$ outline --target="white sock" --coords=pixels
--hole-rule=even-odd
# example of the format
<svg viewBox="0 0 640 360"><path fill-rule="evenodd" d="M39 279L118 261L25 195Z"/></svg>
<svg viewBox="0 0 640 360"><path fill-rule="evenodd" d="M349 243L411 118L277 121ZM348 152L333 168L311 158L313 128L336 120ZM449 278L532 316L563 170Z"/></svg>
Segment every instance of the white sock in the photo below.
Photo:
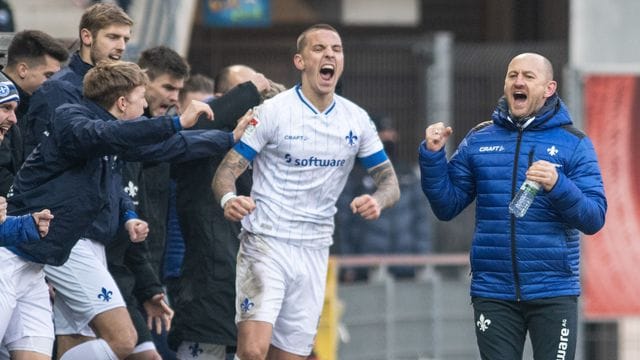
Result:
<svg viewBox="0 0 640 360"><path fill-rule="evenodd" d="M118 360L117 356L113 351L105 340L101 339L97 339L88 341L78 345L70 349L63 354L60 360L84 360L88 359L103 360Z"/></svg>

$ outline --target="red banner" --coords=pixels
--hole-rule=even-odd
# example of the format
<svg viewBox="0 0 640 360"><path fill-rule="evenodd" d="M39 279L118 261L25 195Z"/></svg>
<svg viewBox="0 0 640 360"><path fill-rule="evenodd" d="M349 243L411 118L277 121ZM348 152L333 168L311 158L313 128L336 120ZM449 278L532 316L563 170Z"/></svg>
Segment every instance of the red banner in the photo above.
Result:
<svg viewBox="0 0 640 360"><path fill-rule="evenodd" d="M586 236L583 247L584 255L583 277L584 289L584 315L591 319L613 318L631 315L635 316L640 315L640 277L636 272L640 263L640 167L636 158L636 146L640 146L640 97L639 78L635 76L591 76L586 79L585 90L585 121L587 135L593 140L601 168L608 204L607 218L604 228L593 236Z"/></svg>

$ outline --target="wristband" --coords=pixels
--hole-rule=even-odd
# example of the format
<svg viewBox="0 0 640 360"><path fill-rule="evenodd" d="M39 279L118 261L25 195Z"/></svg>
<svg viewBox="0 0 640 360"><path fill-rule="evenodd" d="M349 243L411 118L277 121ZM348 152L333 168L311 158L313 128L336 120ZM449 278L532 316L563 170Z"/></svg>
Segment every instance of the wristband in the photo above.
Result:
<svg viewBox="0 0 640 360"><path fill-rule="evenodd" d="M229 192L225 194L224 194L220 201L220 206L221 204L222 209L224 209L226 203L230 200L237 197L237 195L233 192Z"/></svg>

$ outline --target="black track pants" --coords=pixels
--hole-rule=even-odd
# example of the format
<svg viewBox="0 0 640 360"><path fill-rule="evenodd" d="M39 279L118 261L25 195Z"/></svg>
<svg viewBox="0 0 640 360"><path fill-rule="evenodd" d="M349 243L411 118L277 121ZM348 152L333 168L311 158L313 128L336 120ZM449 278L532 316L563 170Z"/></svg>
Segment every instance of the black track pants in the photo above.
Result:
<svg viewBox="0 0 640 360"><path fill-rule="evenodd" d="M483 360L521 360L527 331L529 331L535 360L573 360L575 355L577 336L577 297L573 296L558 297L517 302L482 298L473 298L475 332L480 353Z"/></svg>

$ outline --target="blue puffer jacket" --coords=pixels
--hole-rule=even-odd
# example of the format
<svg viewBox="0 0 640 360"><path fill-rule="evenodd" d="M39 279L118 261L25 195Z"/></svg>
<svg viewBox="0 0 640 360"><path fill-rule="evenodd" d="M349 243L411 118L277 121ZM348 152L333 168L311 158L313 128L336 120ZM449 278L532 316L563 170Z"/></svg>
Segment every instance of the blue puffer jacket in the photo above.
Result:
<svg viewBox="0 0 640 360"><path fill-rule="evenodd" d="M34 220L31 214L19 216L7 216L4 222L0 223L0 246L14 246L21 243L28 242L34 242L40 240L40 236Z"/></svg>
<svg viewBox="0 0 640 360"><path fill-rule="evenodd" d="M472 274L471 296L515 301L580 294L579 269L579 232L592 235L604 226L607 205L599 167L591 140L573 126L568 112L562 101L555 94L527 125L521 128L510 119L505 99L501 99L492 116L492 121L484 123L471 130L447 164L444 151L432 152L426 149L424 142L420 145L419 153L422 187L436 216L442 220L450 220L476 199L476 222L470 257ZM517 219L508 212L508 204L526 177L525 172L533 161L545 160L558 165L558 181L549 193L541 189L524 218Z"/></svg>

